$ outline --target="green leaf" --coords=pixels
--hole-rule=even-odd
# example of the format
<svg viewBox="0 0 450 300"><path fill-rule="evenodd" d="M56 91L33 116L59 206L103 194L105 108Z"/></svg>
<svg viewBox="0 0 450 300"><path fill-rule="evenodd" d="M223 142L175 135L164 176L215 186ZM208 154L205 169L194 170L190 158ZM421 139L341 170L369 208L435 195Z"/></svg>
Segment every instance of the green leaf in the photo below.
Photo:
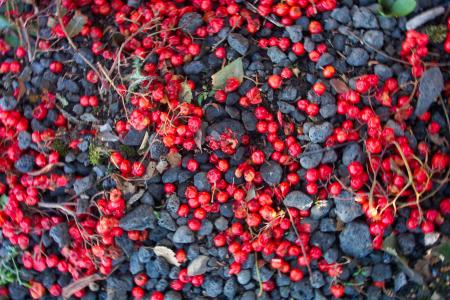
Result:
<svg viewBox="0 0 450 300"><path fill-rule="evenodd" d="M179 97L182 102L184 102L191 103L191 102L193 98L192 90L191 89L187 83L188 82L185 82L181 83L181 90L179 94Z"/></svg>
<svg viewBox="0 0 450 300"><path fill-rule="evenodd" d="M4 209L4 207L8 201L8 199L7 195L4 194L0 196L0 208L3 209Z"/></svg>
<svg viewBox="0 0 450 300"><path fill-rule="evenodd" d="M448 263L450 259L450 244L449 242L445 242L440 245L432 249L432 253L437 255L444 263Z"/></svg>
<svg viewBox="0 0 450 300"><path fill-rule="evenodd" d="M408 15L413 12L416 6L417 5L416 0L378 0L379 3L381 7L380 13L386 16L395 17L407 16Z"/></svg>
<svg viewBox="0 0 450 300"><path fill-rule="evenodd" d="M79 34L81 31L84 25L88 22L88 18L84 15L77 11L68 24L67 23L66 30L69 37L73 37Z"/></svg>
<svg viewBox="0 0 450 300"><path fill-rule="evenodd" d="M0 30L3 30L12 26L8 19L5 17L1 15L0 16Z"/></svg>
<svg viewBox="0 0 450 300"><path fill-rule="evenodd" d="M5 35L5 38L4 38L7 44L9 45L13 48L17 48L19 46L20 42L20 41L16 33L12 32L8 33L10 34Z"/></svg>
<svg viewBox="0 0 450 300"><path fill-rule="evenodd" d="M243 81L244 73L242 58L238 58L223 68L219 71L212 75L212 84L214 89L220 89L224 88L226 81L230 78L234 77L238 79L240 83Z"/></svg>

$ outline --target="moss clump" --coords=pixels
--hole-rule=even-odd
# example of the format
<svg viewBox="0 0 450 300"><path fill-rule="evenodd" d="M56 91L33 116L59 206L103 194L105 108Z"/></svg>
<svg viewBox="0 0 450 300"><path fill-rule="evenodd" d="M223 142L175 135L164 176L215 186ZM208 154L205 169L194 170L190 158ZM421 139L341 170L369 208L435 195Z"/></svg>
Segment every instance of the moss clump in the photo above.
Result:
<svg viewBox="0 0 450 300"><path fill-rule="evenodd" d="M122 155L123 155L129 159L135 157L136 157L137 153L135 149L133 147L125 145L124 146L123 144L118 146L118 149Z"/></svg>
<svg viewBox="0 0 450 300"><path fill-rule="evenodd" d="M94 166L102 164L106 156L105 155L101 148L91 143L89 147L88 157L90 164L94 165Z"/></svg>
<svg viewBox="0 0 450 300"><path fill-rule="evenodd" d="M69 151L69 148L67 144L63 141L59 139L55 139L52 143L52 148L56 151L57 151L60 156L62 156L62 157L67 155Z"/></svg>
<svg viewBox="0 0 450 300"><path fill-rule="evenodd" d="M446 26L442 25L429 25L424 29L424 33L428 35L431 42L436 43L442 43L445 41L447 34L447 30Z"/></svg>

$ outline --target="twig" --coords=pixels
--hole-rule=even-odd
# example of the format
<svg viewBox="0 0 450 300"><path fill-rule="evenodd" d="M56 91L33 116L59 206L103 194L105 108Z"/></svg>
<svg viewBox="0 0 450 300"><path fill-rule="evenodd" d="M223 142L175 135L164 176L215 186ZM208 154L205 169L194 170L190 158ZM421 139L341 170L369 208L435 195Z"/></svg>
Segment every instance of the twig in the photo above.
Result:
<svg viewBox="0 0 450 300"><path fill-rule="evenodd" d="M443 6L440 6L433 8L426 11L416 16L409 20L406 24L406 29L409 30L413 30L421 26L437 17L445 12L445 8Z"/></svg>
<svg viewBox="0 0 450 300"><path fill-rule="evenodd" d="M251 11L258 14L259 15L270 22L277 26L277 27L284 28L284 26L279 22L273 18L269 16L264 16L261 14L260 14L258 10L254 5L247 1L244 1L245 6Z"/></svg>

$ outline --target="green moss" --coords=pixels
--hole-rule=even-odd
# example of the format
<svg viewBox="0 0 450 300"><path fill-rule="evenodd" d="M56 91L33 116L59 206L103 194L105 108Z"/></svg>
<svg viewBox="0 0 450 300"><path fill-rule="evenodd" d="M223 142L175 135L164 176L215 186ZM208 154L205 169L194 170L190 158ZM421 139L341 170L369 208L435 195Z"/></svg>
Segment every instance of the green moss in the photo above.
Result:
<svg viewBox="0 0 450 300"><path fill-rule="evenodd" d="M89 147L88 157L90 164L94 165L94 166L102 164L105 158L105 155L101 148L91 143Z"/></svg>
<svg viewBox="0 0 450 300"><path fill-rule="evenodd" d="M446 40L447 30L446 26L442 25L429 25L424 29L424 33L428 35L431 42L436 43L442 43Z"/></svg>
<svg viewBox="0 0 450 300"><path fill-rule="evenodd" d="M11 246L5 246L5 251L0 258L0 286L7 285L13 283L17 283L26 287L29 287L29 285L21 280L19 270L16 263L15 258L19 255L17 249Z"/></svg>
<svg viewBox="0 0 450 300"><path fill-rule="evenodd" d="M65 142L59 139L55 139L52 144L52 148L56 151L57 151L60 156L66 156L69 151L69 149L68 145L64 143Z"/></svg>

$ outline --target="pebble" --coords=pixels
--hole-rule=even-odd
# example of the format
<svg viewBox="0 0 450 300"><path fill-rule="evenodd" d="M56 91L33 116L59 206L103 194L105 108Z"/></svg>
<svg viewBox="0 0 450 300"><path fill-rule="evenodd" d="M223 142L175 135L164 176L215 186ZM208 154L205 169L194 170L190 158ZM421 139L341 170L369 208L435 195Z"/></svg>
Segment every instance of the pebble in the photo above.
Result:
<svg viewBox="0 0 450 300"><path fill-rule="evenodd" d="M290 85L285 87L279 92L278 98L279 100L289 102L293 102L297 100L298 90L294 86Z"/></svg>
<svg viewBox="0 0 450 300"><path fill-rule="evenodd" d="M336 213L338 217L341 221L345 223L349 223L358 217L364 214L361 207L359 203L355 201L353 196L350 192L342 191L340 195L334 198L334 202L336 207Z"/></svg>
<svg viewBox="0 0 450 300"><path fill-rule="evenodd" d="M342 7L334 9L331 14L331 17L339 22L343 24L346 24L350 22L351 21L350 10L345 6Z"/></svg>
<svg viewBox="0 0 450 300"><path fill-rule="evenodd" d="M15 109L17 105L17 100L12 96L4 96L0 98L0 109L4 111L11 111Z"/></svg>
<svg viewBox="0 0 450 300"><path fill-rule="evenodd" d="M307 210L311 207L313 202L311 198L307 195L303 193L300 191L293 191L286 195L286 196L283 202L287 207L292 207L296 208L300 210Z"/></svg>
<svg viewBox="0 0 450 300"><path fill-rule="evenodd" d="M122 143L128 146L140 146L144 138L146 131L144 130L140 131L134 130L136 129L131 128L124 137Z"/></svg>
<svg viewBox="0 0 450 300"><path fill-rule="evenodd" d="M249 48L249 40L242 35L237 33L232 33L230 34L229 34L227 39L228 43L230 46L232 48L237 52L242 55L246 54Z"/></svg>
<svg viewBox="0 0 450 300"><path fill-rule="evenodd" d="M299 42L303 39L303 35L302 30L303 32L303 27L300 25L294 25L290 26L287 26L286 28L287 34L288 32L289 37L293 43Z"/></svg>
<svg viewBox="0 0 450 300"><path fill-rule="evenodd" d="M173 242L183 244L193 243L195 240L195 236L191 229L188 228L190 227L184 226L180 226L176 231L173 236L172 238Z"/></svg>
<svg viewBox="0 0 450 300"><path fill-rule="evenodd" d="M352 16L353 26L356 28L370 29L374 29L378 28L378 22L376 16L368 9L364 7L359 8L354 6L354 10L352 12Z"/></svg>
<svg viewBox="0 0 450 300"><path fill-rule="evenodd" d="M332 65L334 62L335 58L330 53L326 52L327 53L322 54L318 61L317 61L316 65L316 69L320 70L324 67L328 65Z"/></svg>
<svg viewBox="0 0 450 300"><path fill-rule="evenodd" d="M315 125L310 128L308 132L308 135L312 143L321 143L325 142L328 137L333 133L333 125L329 122L325 122L319 125Z"/></svg>
<svg viewBox="0 0 450 300"><path fill-rule="evenodd" d="M53 226L50 230L49 234L52 239L58 244L59 248L62 248L68 245L70 241L70 236L68 231L69 229L67 223L60 223L57 225Z"/></svg>
<svg viewBox="0 0 450 300"><path fill-rule="evenodd" d="M206 66L200 61L193 61L189 63L188 63L183 66L183 71L188 75L197 75L205 71L206 70Z"/></svg>
<svg viewBox="0 0 450 300"><path fill-rule="evenodd" d="M311 236L311 244L320 247L324 252L331 247L334 243L336 239L334 233L327 233L319 231L315 231Z"/></svg>
<svg viewBox="0 0 450 300"><path fill-rule="evenodd" d="M346 61L349 65L356 67L366 66L369 59L369 55L365 49L361 48L352 48L350 53L347 58Z"/></svg>
<svg viewBox="0 0 450 300"><path fill-rule="evenodd" d="M228 279L225 284L223 289L223 293L227 298L231 300L234 299L239 287L235 279L233 277L229 279Z"/></svg>
<svg viewBox="0 0 450 300"><path fill-rule="evenodd" d="M29 155L22 155L15 163L14 165L17 170L22 173L26 173L32 171L34 164L34 160L33 156Z"/></svg>
<svg viewBox="0 0 450 300"><path fill-rule="evenodd" d="M270 47L267 51L267 53L271 61L275 64L279 64L285 60L287 59L287 55L276 46L272 46L274 47Z"/></svg>
<svg viewBox="0 0 450 300"><path fill-rule="evenodd" d="M311 208L311 213L310 217L316 220L318 220L327 215L331 208L331 201L321 201L317 203Z"/></svg>
<svg viewBox="0 0 450 300"><path fill-rule="evenodd" d="M17 137L18 143L18 145L21 150L25 150L28 149L31 143L32 139L31 140L31 135L29 132L25 131L20 131Z"/></svg>
<svg viewBox="0 0 450 300"><path fill-rule="evenodd" d="M364 42L368 44L370 46L376 49L380 49L383 47L384 41L384 35L382 31L376 30L369 30L364 33L363 38Z"/></svg>
<svg viewBox="0 0 450 300"><path fill-rule="evenodd" d="M308 169L314 168L318 166L320 163L323 157L323 151L319 151L323 148L320 145L316 144L309 144L306 148L304 152L300 157L300 163L303 168ZM310 152L312 153L307 153Z"/></svg>
<svg viewBox="0 0 450 300"><path fill-rule="evenodd" d="M199 172L201 173L197 173L194 177L194 186L200 191L210 191L211 187L206 177L206 173L204 172Z"/></svg>
<svg viewBox="0 0 450 300"><path fill-rule="evenodd" d="M120 227L126 231L137 230L143 230L149 228L154 229L156 226L156 218L154 214L153 209L150 205L142 204L126 214L120 221Z"/></svg>
<svg viewBox="0 0 450 300"><path fill-rule="evenodd" d="M444 81L442 73L438 67L433 67L424 72L420 80L419 89L419 95L416 107L414 112L417 117L425 113L436 100L441 93L444 87Z"/></svg>
<svg viewBox="0 0 450 300"><path fill-rule="evenodd" d="M249 270L242 270L237 276L237 278L238 282L242 285L244 285L250 282L251 278L251 271Z"/></svg>
<svg viewBox="0 0 450 300"><path fill-rule="evenodd" d="M318 289L325 285L325 281L321 272L317 271L313 271L310 276L310 278L311 286L316 289Z"/></svg>
<svg viewBox="0 0 450 300"><path fill-rule="evenodd" d="M372 252L372 240L370 235L368 226L365 224L357 222L353 222L346 225L343 231L339 234L340 246L343 252L347 254L357 258L361 258L366 256Z"/></svg>
<svg viewBox="0 0 450 300"><path fill-rule="evenodd" d="M412 253L414 251L416 244L414 236L412 233L402 233L398 235L397 240L398 245L400 252L404 255L408 255Z"/></svg>
<svg viewBox="0 0 450 300"><path fill-rule="evenodd" d="M344 148L342 158L342 162L344 166L348 166L350 163L354 161L363 162L364 155L363 153L360 145L356 143L353 143L348 145Z"/></svg>
<svg viewBox="0 0 450 300"><path fill-rule="evenodd" d="M161 211L160 213L159 211L159 217L157 223L160 226L170 231L176 231L176 225L169 212L165 211Z"/></svg>
<svg viewBox="0 0 450 300"><path fill-rule="evenodd" d="M76 194L79 195L85 192L91 188L93 186L94 182L94 177L91 175L75 180L73 187Z"/></svg>
<svg viewBox="0 0 450 300"><path fill-rule="evenodd" d="M222 294L223 290L223 285L224 285L223 281L220 277L216 276L206 276L204 280L204 282L202 286L204 290L205 295L208 297L217 297Z"/></svg>
<svg viewBox="0 0 450 300"><path fill-rule="evenodd" d="M214 221L214 224L218 231L224 231L229 228L228 227L229 223L227 219L221 216Z"/></svg>
<svg viewBox="0 0 450 300"><path fill-rule="evenodd" d="M394 290L397 292L403 287L407 284L407 278L405 274L406 273L400 272L394 276Z"/></svg>
<svg viewBox="0 0 450 300"><path fill-rule="evenodd" d="M385 80L393 76L393 72L391 68L383 64L376 64L374 68L374 73L379 76L379 77L381 80Z"/></svg>
<svg viewBox="0 0 450 300"><path fill-rule="evenodd" d="M266 183L270 185L276 185L280 183L282 176L283 171L279 163L272 161L270 161L263 164L260 169L261 176Z"/></svg>
<svg viewBox="0 0 450 300"><path fill-rule="evenodd" d="M196 31L196 29L202 25L203 24L203 20L202 16L198 13L194 12L188 12L184 14L183 14L178 23L178 27L179 27L184 31L187 33L192 34Z"/></svg>
<svg viewBox="0 0 450 300"><path fill-rule="evenodd" d="M391 278L392 277L392 273L390 265L382 263L377 263L373 268L371 274L373 281L384 281Z"/></svg>

